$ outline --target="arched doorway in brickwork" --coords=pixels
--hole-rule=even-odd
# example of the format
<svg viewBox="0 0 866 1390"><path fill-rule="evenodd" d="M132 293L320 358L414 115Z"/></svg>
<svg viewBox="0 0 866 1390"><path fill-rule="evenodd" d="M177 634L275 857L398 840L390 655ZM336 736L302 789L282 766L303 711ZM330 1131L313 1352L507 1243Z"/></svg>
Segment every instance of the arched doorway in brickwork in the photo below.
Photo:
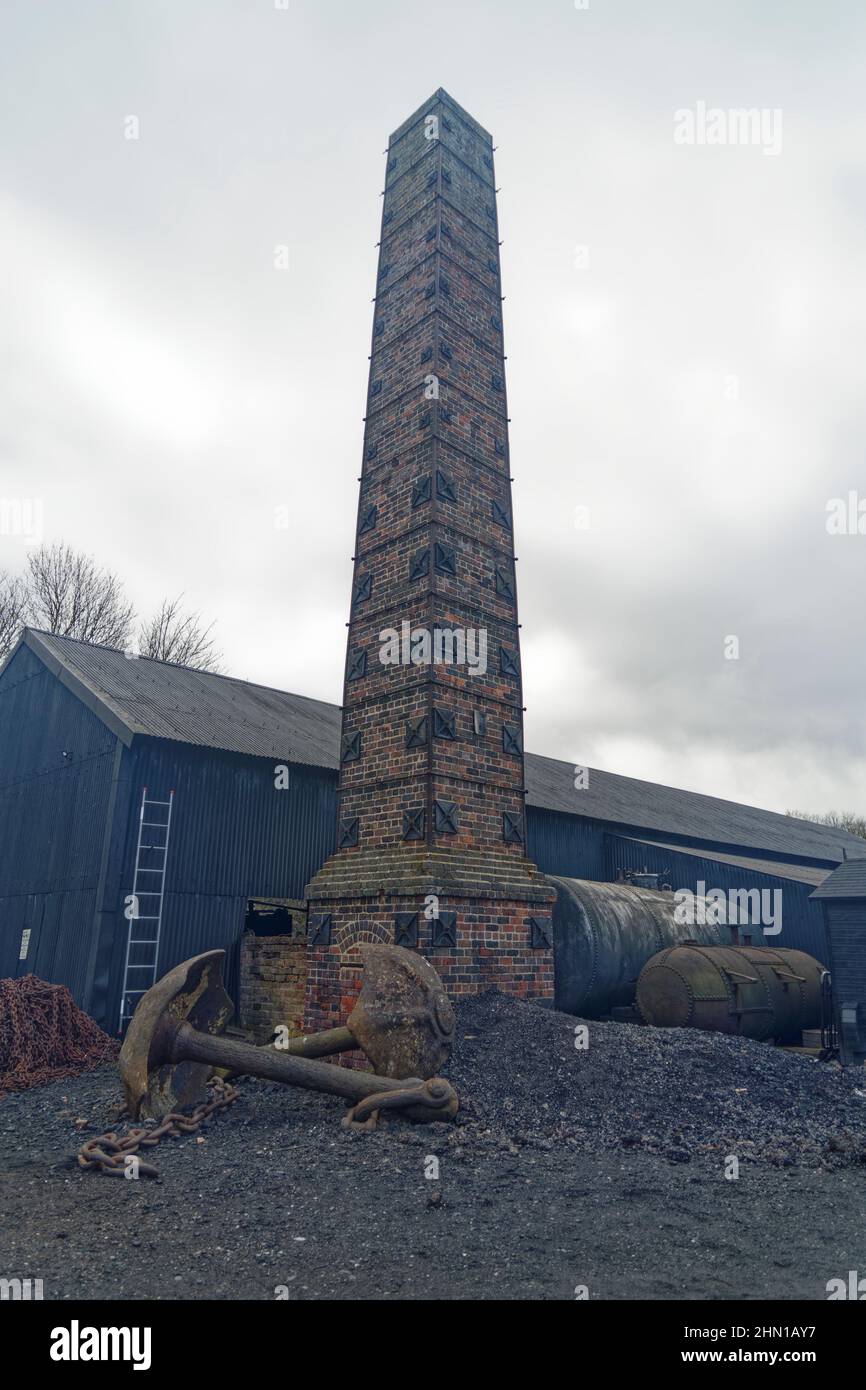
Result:
<svg viewBox="0 0 866 1390"><path fill-rule="evenodd" d="M391 944L393 940L393 930L387 925L369 918L349 919L340 925L336 942L340 955L340 971L357 974L364 968L359 948L364 944Z"/></svg>

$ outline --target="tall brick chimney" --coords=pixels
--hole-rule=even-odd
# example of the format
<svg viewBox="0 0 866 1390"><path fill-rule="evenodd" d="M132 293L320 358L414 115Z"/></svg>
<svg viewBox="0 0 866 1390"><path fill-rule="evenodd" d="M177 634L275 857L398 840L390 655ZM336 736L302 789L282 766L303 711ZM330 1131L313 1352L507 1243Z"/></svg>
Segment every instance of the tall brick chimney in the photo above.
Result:
<svg viewBox="0 0 866 1390"><path fill-rule="evenodd" d="M514 561L498 236L492 141L488 133L441 89L396 130L389 141L344 688L337 848L307 888L310 914L306 1028L329 1027L350 1009L359 984L359 942L394 942L417 950L432 961L451 995L472 994L492 986L523 996L552 998L551 889L526 855L521 675Z"/></svg>

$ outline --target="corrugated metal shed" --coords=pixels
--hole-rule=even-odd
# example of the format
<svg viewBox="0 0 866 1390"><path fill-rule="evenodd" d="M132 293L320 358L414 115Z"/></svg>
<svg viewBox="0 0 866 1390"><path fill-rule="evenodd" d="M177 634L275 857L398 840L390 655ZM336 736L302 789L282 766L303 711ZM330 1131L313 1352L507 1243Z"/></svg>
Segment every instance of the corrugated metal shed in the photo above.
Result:
<svg viewBox="0 0 866 1390"><path fill-rule="evenodd" d="M259 756L272 756L321 768L338 769L341 712L338 706L239 680L144 659L131 660L115 650L28 630L23 640L83 699L112 720L115 732L128 743L135 733ZM526 753L527 805L635 831L651 831L723 848L729 845L745 852L759 850L788 860L821 860L830 867L843 859L843 853L866 855L866 843L848 832L722 799L589 768L588 787L576 791L572 764Z"/></svg>

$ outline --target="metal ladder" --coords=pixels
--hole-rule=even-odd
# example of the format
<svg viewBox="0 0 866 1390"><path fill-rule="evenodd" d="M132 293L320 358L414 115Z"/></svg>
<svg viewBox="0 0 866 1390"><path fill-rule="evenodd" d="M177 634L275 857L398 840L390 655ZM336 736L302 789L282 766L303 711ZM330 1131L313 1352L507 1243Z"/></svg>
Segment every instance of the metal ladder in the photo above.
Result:
<svg viewBox="0 0 866 1390"><path fill-rule="evenodd" d="M134 873L132 899L123 975L118 1032L122 1034L141 997L156 981L168 846L174 795L173 789L167 802L148 798L148 789L145 785L142 792Z"/></svg>

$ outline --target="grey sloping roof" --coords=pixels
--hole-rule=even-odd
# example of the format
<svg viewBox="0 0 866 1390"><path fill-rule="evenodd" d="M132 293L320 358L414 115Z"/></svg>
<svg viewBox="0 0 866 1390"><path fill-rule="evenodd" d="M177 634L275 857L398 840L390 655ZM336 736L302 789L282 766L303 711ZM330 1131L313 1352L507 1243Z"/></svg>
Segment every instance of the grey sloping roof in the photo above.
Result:
<svg viewBox="0 0 866 1390"><path fill-rule="evenodd" d="M28 629L22 638L29 648L128 744L134 735L155 737L257 756L274 756L288 761L337 769L341 718L339 707L245 681L143 658L129 658L116 649L93 645Z"/></svg>
<svg viewBox="0 0 866 1390"><path fill-rule="evenodd" d="M22 640L63 682L128 744L137 735L168 739L255 756L272 757L333 770L339 768L340 706L232 678L142 658L130 659L118 650L27 629ZM527 805L598 820L635 831L682 836L746 850L839 863L845 848L850 856L866 854L866 843L846 832L723 799L590 769L588 788L575 790L573 764L526 753Z"/></svg>
<svg viewBox="0 0 866 1390"><path fill-rule="evenodd" d="M851 855L866 855L866 843L848 832L735 802L589 768L588 787L575 790L573 765L533 755L531 775L527 756L527 804L597 819L632 828L686 836L695 839L797 857L841 861L844 848Z"/></svg>
<svg viewBox="0 0 866 1390"><path fill-rule="evenodd" d="M818 889L810 896L814 899L866 898L866 861L862 858L851 858L845 861L826 878Z"/></svg>
<svg viewBox="0 0 866 1390"><path fill-rule="evenodd" d="M731 854L634 837L617 836L618 841L624 840L672 853L681 854L750 871L771 875L814 886L820 884L832 871L822 868Z"/></svg>

